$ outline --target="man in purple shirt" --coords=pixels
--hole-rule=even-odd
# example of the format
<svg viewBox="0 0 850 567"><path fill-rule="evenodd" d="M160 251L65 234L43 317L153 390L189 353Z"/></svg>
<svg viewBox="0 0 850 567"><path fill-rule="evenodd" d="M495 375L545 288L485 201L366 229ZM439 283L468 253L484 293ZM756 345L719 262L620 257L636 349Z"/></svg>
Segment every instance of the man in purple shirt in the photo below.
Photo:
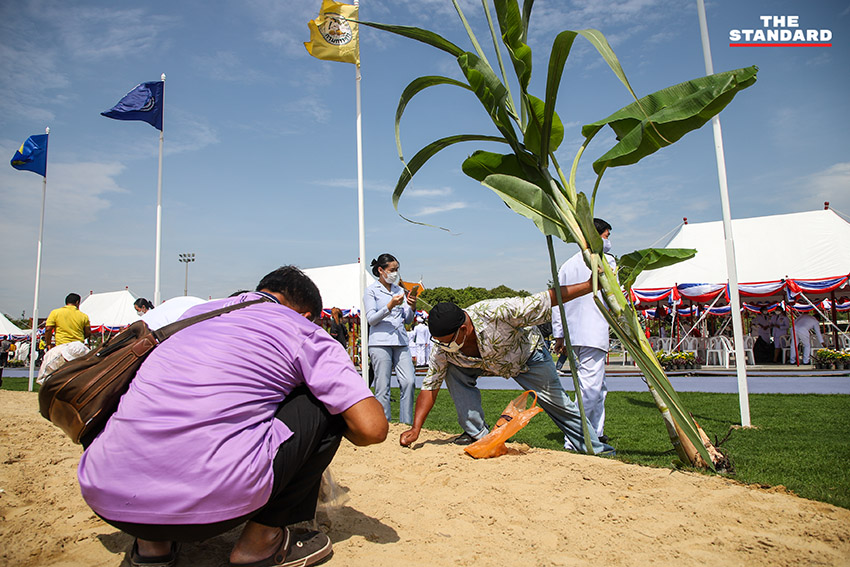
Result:
<svg viewBox="0 0 850 567"><path fill-rule="evenodd" d="M298 269L289 265L266 275L255 291L189 308L184 318L234 304L263 298L267 300L192 325L163 342L147 357L114 414L87 447L77 470L83 498L104 521L136 537L130 559L133 566L170 566L176 563L179 542L205 540L247 522L230 556L231 566L311 565L326 559L332 553L330 540L322 533L286 527L314 517L321 475L331 461L343 436L360 446L384 441L388 427L382 408L358 374L343 347L312 321L321 314L322 300L314 283Z"/></svg>

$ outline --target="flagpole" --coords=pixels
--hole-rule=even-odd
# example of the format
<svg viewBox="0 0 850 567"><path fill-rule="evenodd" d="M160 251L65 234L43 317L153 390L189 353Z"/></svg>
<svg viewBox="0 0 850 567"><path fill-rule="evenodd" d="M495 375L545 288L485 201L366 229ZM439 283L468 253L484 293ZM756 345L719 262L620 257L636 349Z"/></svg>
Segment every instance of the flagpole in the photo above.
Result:
<svg viewBox="0 0 850 567"><path fill-rule="evenodd" d="M45 151L45 175L43 176L42 201L37 252L36 275L35 279L34 300L30 350L28 391L32 392L34 387L34 371L37 353L38 305L42 249L43 230L44 222L46 195L47 151L49 148L49 140ZM44 129L49 138L49 126Z"/></svg>
<svg viewBox="0 0 850 567"><path fill-rule="evenodd" d="M361 370L364 381L368 384L369 361L368 352L368 324L364 299L366 283L365 220L365 210L363 181L361 99L361 74L359 60L359 47L360 43L358 38L357 46L358 54L355 67L356 105L356 129L357 163L358 201L358 211L360 282L360 326L361 348ZM354 6L359 9L359 0L354 0Z"/></svg>
<svg viewBox="0 0 850 567"><path fill-rule="evenodd" d="M751 426L748 396L748 386L743 345L743 327L740 309L740 302L733 233L732 229L725 161L721 128L719 117L715 115L712 119L719 184L725 241L727 269L729 280L730 302L733 329L741 423L745 427ZM697 0L698 13L705 66L707 75L714 74L709 41L704 0Z"/></svg>
<svg viewBox="0 0 850 567"><path fill-rule="evenodd" d="M160 129L159 148L158 181L157 200L156 225L155 273L154 306L159 306L161 298L160 290L161 250L161 235L162 213L162 181L163 159L164 127L164 83L167 76L163 73L160 78L163 82L163 98L161 111L162 113L162 128Z"/></svg>

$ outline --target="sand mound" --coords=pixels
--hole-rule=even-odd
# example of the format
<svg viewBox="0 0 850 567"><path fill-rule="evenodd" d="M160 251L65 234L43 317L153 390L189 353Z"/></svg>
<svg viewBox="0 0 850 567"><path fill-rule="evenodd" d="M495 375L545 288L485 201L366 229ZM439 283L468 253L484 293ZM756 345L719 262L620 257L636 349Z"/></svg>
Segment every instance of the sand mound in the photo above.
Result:
<svg viewBox="0 0 850 567"><path fill-rule="evenodd" d="M402 449L396 442L402 427L394 425L386 444L357 449L345 441L331 468L347 502L319 518L334 543L335 555L330 564L351 567L415 565L493 565L600 566L669 565L680 559L688 565L755 566L850 565L850 510L802 499L778 490L759 490L716 477L629 465L612 460L530 448L524 454L479 461L468 458L441 433L424 432L414 449ZM0 564L20 567L39 566L87 567L127 565L131 538L98 520L81 499L76 482L76 467L81 450L38 414L35 394L0 390ZM239 532L235 531L208 541L184 545L180 566L226 567L229 549Z"/></svg>

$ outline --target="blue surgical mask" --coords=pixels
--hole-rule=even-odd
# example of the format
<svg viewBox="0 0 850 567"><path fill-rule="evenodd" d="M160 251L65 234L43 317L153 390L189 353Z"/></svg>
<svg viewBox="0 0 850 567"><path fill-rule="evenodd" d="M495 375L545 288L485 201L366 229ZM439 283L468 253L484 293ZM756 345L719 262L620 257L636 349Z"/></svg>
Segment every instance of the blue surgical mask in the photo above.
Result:
<svg viewBox="0 0 850 567"><path fill-rule="evenodd" d="M611 249L611 243L609 239L605 238L603 240L603 253L608 253Z"/></svg>

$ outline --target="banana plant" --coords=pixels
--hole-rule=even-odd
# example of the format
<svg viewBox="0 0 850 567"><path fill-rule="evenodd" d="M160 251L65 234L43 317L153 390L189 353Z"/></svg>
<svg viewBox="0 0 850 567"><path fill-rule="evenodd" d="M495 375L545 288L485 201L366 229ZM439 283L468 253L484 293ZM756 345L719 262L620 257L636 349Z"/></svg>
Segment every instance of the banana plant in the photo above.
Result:
<svg viewBox="0 0 850 567"><path fill-rule="evenodd" d="M508 147L506 153L477 150L462 163L463 172L493 191L513 210L531 220L547 238L553 281L558 281L552 237L578 245L593 275L594 297L598 307L642 371L681 462L714 470L722 467L722 458L685 408L654 355L635 310L625 297L615 272L602 257L602 241L593 224L594 201L606 168L632 164L699 128L721 111L738 92L756 82L756 66L695 79L637 98L617 58L601 31L590 29L560 32L552 42L543 99L528 92L532 69L532 50L526 42L533 0L525 0L521 8L516 0L493 0L497 23L493 19L489 0L481 0L493 45L497 71L488 59L457 0L451 0L473 46L470 52L428 29L368 22L360 23L430 45L455 58L464 80L440 76L422 76L409 83L400 96L395 122L398 155L404 165L392 197L397 212L400 198L413 176L439 151L461 142L499 142ZM583 142L566 173L554 156L564 137L564 125L555 109L564 68L576 38L588 40L634 98L634 102L603 119L582 127ZM489 134L457 134L434 140L406 161L401 147L400 124L407 105L420 91L440 85L464 89L478 99L498 132ZM597 177L589 197L578 189L575 177L579 162L594 137L607 125L616 133L616 143L592 164ZM652 249L625 256L631 282L642 269L652 269L689 258L695 251ZM578 405L584 418L573 356L569 357ZM515 76L509 82L502 50L506 51ZM562 320L566 322L561 297L557 297Z"/></svg>

